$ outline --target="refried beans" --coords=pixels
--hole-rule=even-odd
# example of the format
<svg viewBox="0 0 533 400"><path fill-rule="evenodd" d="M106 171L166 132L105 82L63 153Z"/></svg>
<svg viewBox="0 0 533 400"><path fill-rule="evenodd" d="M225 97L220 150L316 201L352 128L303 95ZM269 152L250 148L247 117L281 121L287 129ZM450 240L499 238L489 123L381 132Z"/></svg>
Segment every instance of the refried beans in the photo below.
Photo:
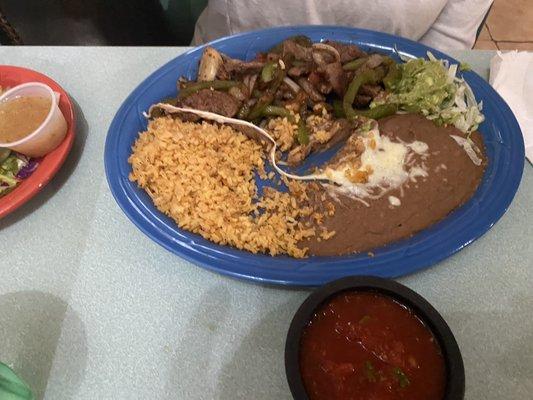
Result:
<svg viewBox="0 0 533 400"><path fill-rule="evenodd" d="M427 155L423 161L428 175L407 181L399 188L393 189L378 199L366 199L362 202L342 194L334 194L335 213L324 218L320 226L330 231L335 231L335 235L326 241L316 236L299 244L303 247L308 247L310 255L325 256L340 255L368 251L410 236L438 222L470 199L480 184L487 162L484 145L479 132L473 132L469 137L480 150L481 165L475 165L464 149L450 135L465 137L464 133L453 127L440 127L424 117L416 114L404 114L387 117L379 121L380 134L387 137L393 142L411 143L418 140L428 145ZM324 186L318 185L309 185L310 202L321 202L325 191Z"/></svg>

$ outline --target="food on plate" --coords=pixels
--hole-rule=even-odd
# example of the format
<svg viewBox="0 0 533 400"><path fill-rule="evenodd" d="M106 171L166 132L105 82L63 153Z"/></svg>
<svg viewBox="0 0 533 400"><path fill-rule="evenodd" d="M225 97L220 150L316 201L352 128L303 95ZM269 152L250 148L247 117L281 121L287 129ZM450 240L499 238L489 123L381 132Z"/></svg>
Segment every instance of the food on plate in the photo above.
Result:
<svg viewBox="0 0 533 400"><path fill-rule="evenodd" d="M147 131L141 133L132 149L130 178L149 194L157 208L170 217L181 227L216 243L270 255L286 254L296 257L312 255L339 255L367 251L409 237L441 220L472 197L480 183L487 161L483 140L477 129L484 118L469 86L458 74L458 68L429 54L427 59L408 59L398 62L390 56L366 53L354 45L331 41L312 43L307 37L297 36L286 40L250 61L234 59L210 47L206 48L200 61L197 80L193 81L181 77L178 81L178 96L153 105L147 115L150 119ZM333 157L310 170L308 158L327 149ZM268 182L265 187L256 183L255 175Z"/></svg>
<svg viewBox="0 0 533 400"><path fill-rule="evenodd" d="M440 345L429 328L421 321L413 311L389 297L378 293L361 291L348 291L337 295L316 310L302 334L300 341L300 370L303 382L310 400L361 399L404 399L415 400L420 399L441 400L444 396L446 380L446 368Z"/></svg>

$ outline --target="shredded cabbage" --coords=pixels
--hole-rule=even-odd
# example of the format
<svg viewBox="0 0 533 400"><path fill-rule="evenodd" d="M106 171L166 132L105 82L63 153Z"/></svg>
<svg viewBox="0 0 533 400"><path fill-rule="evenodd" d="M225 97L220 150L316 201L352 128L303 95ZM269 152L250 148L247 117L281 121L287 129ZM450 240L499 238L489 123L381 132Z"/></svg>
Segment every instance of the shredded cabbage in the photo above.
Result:
<svg viewBox="0 0 533 400"><path fill-rule="evenodd" d="M17 175L21 169L28 165L28 158L22 155L12 152L7 149L0 149L0 197L8 193L15 188L20 181L19 177Z"/></svg>
<svg viewBox="0 0 533 400"><path fill-rule="evenodd" d="M379 104L386 103L396 103L400 110L419 113L441 125L452 125L465 133L475 131L484 120L482 112L482 102L478 103L468 83L461 77L456 76L459 66L455 64L451 64L446 60L439 60L428 51L428 59L417 58L408 60L400 66L402 74L401 80L394 86L391 94L387 98L380 100ZM379 102L375 101L371 106L376 106Z"/></svg>

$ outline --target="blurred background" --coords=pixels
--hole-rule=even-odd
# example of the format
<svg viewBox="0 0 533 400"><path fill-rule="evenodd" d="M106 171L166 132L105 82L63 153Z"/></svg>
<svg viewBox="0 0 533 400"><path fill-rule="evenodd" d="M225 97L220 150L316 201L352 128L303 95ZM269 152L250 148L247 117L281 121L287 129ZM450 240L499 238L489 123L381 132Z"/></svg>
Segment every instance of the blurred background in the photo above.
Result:
<svg viewBox="0 0 533 400"><path fill-rule="evenodd" d="M169 45L188 45L192 39L195 23L208 0L0 0L0 22L2 29L1 44L54 45L150 45L154 46Z"/></svg>
<svg viewBox="0 0 533 400"><path fill-rule="evenodd" d="M156 46L171 45L188 45L192 38L195 22L207 3L207 0L0 0L0 44L53 45L148 45ZM514 49L523 50L533 50L533 0L495 0L480 30L474 49L506 50Z"/></svg>

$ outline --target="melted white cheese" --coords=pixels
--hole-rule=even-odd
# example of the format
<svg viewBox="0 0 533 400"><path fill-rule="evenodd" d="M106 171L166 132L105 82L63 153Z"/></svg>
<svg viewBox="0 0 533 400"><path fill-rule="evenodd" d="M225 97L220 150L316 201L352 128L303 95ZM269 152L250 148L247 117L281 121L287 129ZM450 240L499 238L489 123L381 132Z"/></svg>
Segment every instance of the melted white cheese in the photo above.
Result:
<svg viewBox="0 0 533 400"><path fill-rule="evenodd" d="M344 194L349 194L353 195L357 197L368 197L370 194L367 187L364 185L359 184L355 184L348 179L345 173L350 169L347 167L337 169L333 169L328 167L323 175L327 177L327 179L339 185L339 187L332 186L332 188L338 189L338 191Z"/></svg>
<svg viewBox="0 0 533 400"><path fill-rule="evenodd" d="M404 144L392 142L388 137L380 137L379 133L374 134L376 143L375 149L370 148L368 139L365 140L366 149L361 156L362 165L362 169L371 168L368 170L373 171L370 175L368 183L366 185L372 187L380 186L397 187L403 183L408 177L408 173L404 168L404 162L407 156L408 148Z"/></svg>
<svg viewBox="0 0 533 400"><path fill-rule="evenodd" d="M358 171L369 171L367 183L354 183L347 176L350 167L346 166L335 168L327 167L323 174L330 180L338 184L335 190L351 197L364 198L378 198L395 189L401 188L404 183L409 180L415 182L418 177L428 177L428 172L424 163L407 168L413 153L425 157L429 148L425 142L417 141L411 143L393 142L388 136L381 136L377 127L366 133L363 139L365 145L365 149L361 156L361 165ZM391 195L389 201L393 198L391 204L397 206L395 199L400 200Z"/></svg>
<svg viewBox="0 0 533 400"><path fill-rule="evenodd" d="M389 196L388 199L389 203L393 206L400 206L401 204L401 203L400 199L394 196Z"/></svg>
<svg viewBox="0 0 533 400"><path fill-rule="evenodd" d="M414 141L405 145L408 147L417 154L420 155L426 154L429 148L427 144L427 143L420 141Z"/></svg>
<svg viewBox="0 0 533 400"><path fill-rule="evenodd" d="M424 178L428 176L428 173L426 168L422 165L423 166L415 166L410 169L410 180L414 182L417 182L416 178L418 177L422 177Z"/></svg>

